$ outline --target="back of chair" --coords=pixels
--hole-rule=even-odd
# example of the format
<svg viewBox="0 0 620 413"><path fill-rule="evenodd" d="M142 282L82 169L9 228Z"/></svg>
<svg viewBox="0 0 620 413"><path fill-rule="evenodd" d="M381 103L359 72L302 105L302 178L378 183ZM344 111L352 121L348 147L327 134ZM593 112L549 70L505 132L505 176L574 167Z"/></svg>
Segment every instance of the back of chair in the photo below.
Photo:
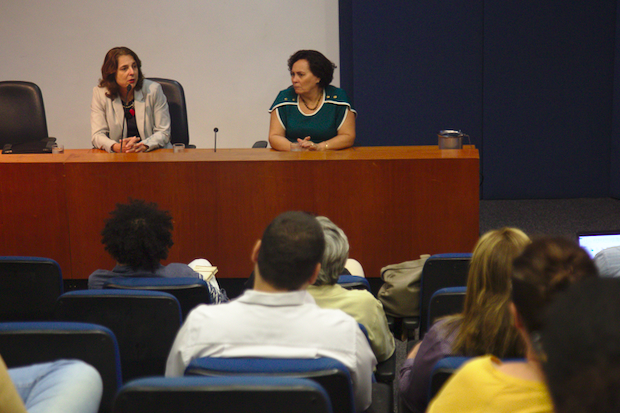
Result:
<svg viewBox="0 0 620 413"><path fill-rule="evenodd" d="M0 257L0 321L39 321L52 320L54 307L56 300L63 292L63 281L60 267L56 261L47 258L31 257Z"/></svg>
<svg viewBox="0 0 620 413"><path fill-rule="evenodd" d="M252 146L252 148L267 148L268 144L268 142L264 140L258 140L260 141L256 141Z"/></svg>
<svg viewBox="0 0 620 413"><path fill-rule="evenodd" d="M213 413L232 413L236 412L253 413L273 412L278 413L331 413L332 410L328 395L323 388L312 380L295 378L243 376L245 377L192 377L139 379L125 385L119 392L115 400L113 413L166 413L173 412L196 413L206 412Z"/></svg>
<svg viewBox="0 0 620 413"><path fill-rule="evenodd" d="M168 103L171 121L171 143L182 143L187 146L189 143L189 135L187 111L184 90L181 84L175 80L160 78L149 78L147 79L160 84L166 97Z"/></svg>
<svg viewBox="0 0 620 413"><path fill-rule="evenodd" d="M428 325L429 327L439 318L449 315L461 313L463 310L466 292L466 287L449 287L447 288L443 288L435 292L431 298L428 313Z"/></svg>
<svg viewBox="0 0 620 413"><path fill-rule="evenodd" d="M0 150L6 143L17 144L42 140L48 137L46 118L42 95L41 91L37 85L31 82L15 81L2 81L0 84Z"/></svg>
<svg viewBox="0 0 620 413"><path fill-rule="evenodd" d="M447 357L438 361L431 372L431 379L429 389L429 401L439 392L441 388L454 372L463 365L463 364L471 359L470 357Z"/></svg>
<svg viewBox="0 0 620 413"><path fill-rule="evenodd" d="M259 358L216 358L206 357L193 360L186 370L186 375L224 376L252 375L309 378L313 379L325 389L329 395L334 412L355 412L352 384L348 369L339 361L328 358L306 359L281 359Z"/></svg>
<svg viewBox="0 0 620 413"><path fill-rule="evenodd" d="M103 379L103 393L99 413L108 413L111 409L114 396L122 383L119 351L115 335L108 329L99 325L83 323L55 322L12 322L8 323L0 323L0 353L9 368L54 361L61 359L76 359L84 361L97 369Z"/></svg>
<svg viewBox="0 0 620 413"><path fill-rule="evenodd" d="M123 381L138 377L164 374L166 361L174 340L181 324L181 314L178 302L172 295L160 292L105 290L82 290L65 293L58 300L55 313L58 320L87 322L101 324L114 332L119 344Z"/></svg>
<svg viewBox="0 0 620 413"><path fill-rule="evenodd" d="M174 295L180 304L183 318L184 320L191 310L198 305L203 304L211 304L212 300L207 283L201 279L188 277L170 278L144 277L127 277L123 278L115 278L110 280L104 284L104 289L135 290L157 291L164 292Z"/></svg>
<svg viewBox="0 0 620 413"><path fill-rule="evenodd" d="M369 283L367 279L363 277L359 276L349 275L340 275L337 283L344 288L349 289L353 289L366 290L371 293L371 288Z"/></svg>
<svg viewBox="0 0 620 413"><path fill-rule="evenodd" d="M420 292L420 324L419 335L421 340L428 329L428 311L431 297L438 289L449 287L466 286L468 269L472 253L455 253L453 254L439 254L431 256L425 263L422 273Z"/></svg>

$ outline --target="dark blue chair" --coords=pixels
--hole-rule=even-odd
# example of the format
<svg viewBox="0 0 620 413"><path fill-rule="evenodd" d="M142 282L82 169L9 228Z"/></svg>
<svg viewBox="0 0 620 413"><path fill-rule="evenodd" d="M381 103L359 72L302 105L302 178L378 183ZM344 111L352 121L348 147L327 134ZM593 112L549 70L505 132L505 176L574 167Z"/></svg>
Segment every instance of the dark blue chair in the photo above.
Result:
<svg viewBox="0 0 620 413"><path fill-rule="evenodd" d="M420 313L419 317L403 318L403 326L410 338L415 337L415 330L418 329L419 339L423 338L429 327L428 320L428 312L430 300L432 296L437 290L448 287L462 286L466 286L467 282L467 276L472 253L449 253L432 255L425 263L422 273L420 291Z"/></svg>
<svg viewBox="0 0 620 413"><path fill-rule="evenodd" d="M52 320L56 300L63 292L63 282L61 269L57 262L48 258L12 256L2 256L0 260L0 321L39 321Z"/></svg>
<svg viewBox="0 0 620 413"><path fill-rule="evenodd" d="M328 393L335 412L350 413L355 412L352 384L348 369L339 361L328 358L306 359L243 358L220 358L204 357L192 361L186 369L185 375L218 376L228 376L251 375L305 378L311 378L323 387Z"/></svg>
<svg viewBox="0 0 620 413"><path fill-rule="evenodd" d="M188 277L171 278L151 277L121 277L119 278L113 278L104 284L104 289L135 290L157 291L164 292L174 295L180 304L183 318L184 320L191 310L195 307L201 304L211 304L212 300L207 283L201 279Z"/></svg>
<svg viewBox="0 0 620 413"><path fill-rule="evenodd" d="M471 359L471 357L454 356L456 357L447 357L440 360L436 363L431 373L431 379L429 389L429 401L439 392L441 388L454 372L460 368L463 364Z"/></svg>
<svg viewBox="0 0 620 413"><path fill-rule="evenodd" d="M245 412L252 413L331 413L332 409L330 401L325 389L312 380L286 377L241 376L239 377L190 377L168 378L148 378L135 380L123 386L115 399L113 413L166 413L173 412L200 413L204 412L215 413Z"/></svg>
<svg viewBox="0 0 620 413"><path fill-rule="evenodd" d="M9 368L55 361L61 359L76 359L84 361L97 369L103 379L103 392L99 412L104 413L110 412L114 396L122 383L119 349L115 336L108 328L99 325L87 323L59 322L8 322L0 324L0 353Z"/></svg>
<svg viewBox="0 0 620 413"><path fill-rule="evenodd" d="M371 288L369 283L367 279L363 277L359 276L349 275L340 275L337 284L347 289L355 289L366 290L371 293Z"/></svg>
<svg viewBox="0 0 620 413"><path fill-rule="evenodd" d="M466 287L449 287L447 288L443 288L435 292L432 296L429 304L428 317L428 327L432 326L435 321L440 318L446 316L461 313L463 310L466 292Z"/></svg>
<svg viewBox="0 0 620 413"><path fill-rule="evenodd" d="M66 293L58 298L55 315L58 320L96 323L108 327L115 335L119 344L123 381L139 377L158 375L164 375L166 362L173 342L181 325L181 312L179 304L175 297L169 294L155 291L99 290L81 290Z"/></svg>

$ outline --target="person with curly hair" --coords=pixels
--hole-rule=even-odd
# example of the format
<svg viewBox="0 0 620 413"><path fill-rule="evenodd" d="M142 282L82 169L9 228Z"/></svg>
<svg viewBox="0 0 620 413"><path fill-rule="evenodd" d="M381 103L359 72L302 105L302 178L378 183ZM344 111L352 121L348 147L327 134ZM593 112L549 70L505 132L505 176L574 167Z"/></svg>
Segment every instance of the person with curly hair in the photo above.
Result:
<svg viewBox="0 0 620 413"><path fill-rule="evenodd" d="M131 200L126 204L117 204L116 209L110 213L110 217L106 222L102 233L102 242L107 252L116 260L117 264L113 271L98 269L89 276L88 283L89 289L102 289L105 282L113 278L122 277L183 277L200 278L200 275L186 264L174 263L163 266L160 261L167 259L169 250L173 246L172 236L173 224L170 212L159 209L156 203L148 203L142 200ZM213 303L228 301L225 292L215 287L212 283L208 283ZM201 259L193 262L198 261L200 265L211 265L208 261Z"/></svg>

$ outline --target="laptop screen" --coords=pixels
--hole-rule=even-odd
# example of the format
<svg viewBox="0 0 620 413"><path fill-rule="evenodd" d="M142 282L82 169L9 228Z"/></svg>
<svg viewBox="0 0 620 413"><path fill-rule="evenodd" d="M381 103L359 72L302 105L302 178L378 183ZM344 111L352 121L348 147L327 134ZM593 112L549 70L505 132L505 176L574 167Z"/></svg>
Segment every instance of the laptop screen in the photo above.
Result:
<svg viewBox="0 0 620 413"><path fill-rule="evenodd" d="M589 253L592 258L600 251L609 247L620 246L620 230L615 230L613 231L585 232L581 232L577 234L579 245Z"/></svg>

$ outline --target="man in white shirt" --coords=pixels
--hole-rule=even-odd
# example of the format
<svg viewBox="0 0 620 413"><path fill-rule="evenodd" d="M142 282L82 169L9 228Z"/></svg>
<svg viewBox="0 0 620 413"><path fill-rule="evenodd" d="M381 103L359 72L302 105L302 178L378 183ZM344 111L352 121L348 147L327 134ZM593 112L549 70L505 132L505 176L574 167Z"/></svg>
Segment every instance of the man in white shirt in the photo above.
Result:
<svg viewBox="0 0 620 413"><path fill-rule="evenodd" d="M354 319L341 311L319 308L305 289L315 282L319 271L325 243L321 226L313 216L302 212L287 212L277 217L266 229L261 240L257 241L251 256L254 263L255 282L253 290L249 290L237 299L225 304L198 307L191 312L177 335L167 362L166 377L181 376L191 360L201 357L249 357L304 358L330 357L342 362L349 370L352 377L356 411L364 411L369 407L371 400L371 379L376 360L365 336Z"/></svg>

